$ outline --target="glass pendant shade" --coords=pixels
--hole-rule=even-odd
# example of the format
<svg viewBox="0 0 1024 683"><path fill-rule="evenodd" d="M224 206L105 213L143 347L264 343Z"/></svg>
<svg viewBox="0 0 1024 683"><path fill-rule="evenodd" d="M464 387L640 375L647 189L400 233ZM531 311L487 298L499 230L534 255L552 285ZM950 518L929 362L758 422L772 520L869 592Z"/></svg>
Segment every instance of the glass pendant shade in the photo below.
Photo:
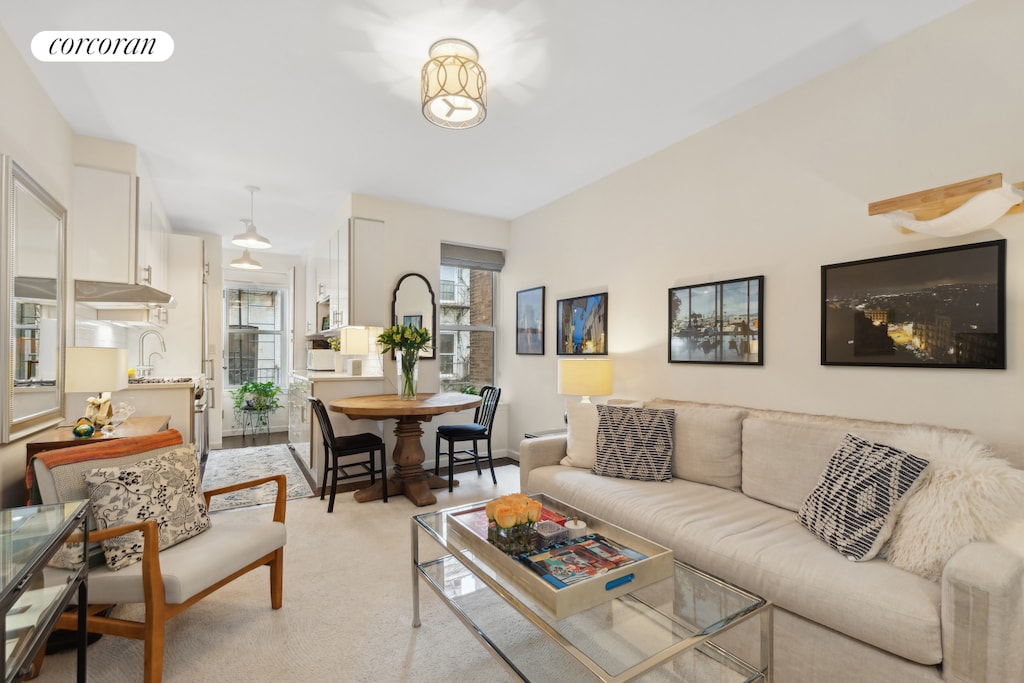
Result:
<svg viewBox="0 0 1024 683"><path fill-rule="evenodd" d="M430 58L423 67L421 82L423 115L432 123L441 127L457 129L474 127L486 118L486 74L478 62L478 53L474 45L459 39L447 38L436 42L431 47L429 53Z"/></svg>

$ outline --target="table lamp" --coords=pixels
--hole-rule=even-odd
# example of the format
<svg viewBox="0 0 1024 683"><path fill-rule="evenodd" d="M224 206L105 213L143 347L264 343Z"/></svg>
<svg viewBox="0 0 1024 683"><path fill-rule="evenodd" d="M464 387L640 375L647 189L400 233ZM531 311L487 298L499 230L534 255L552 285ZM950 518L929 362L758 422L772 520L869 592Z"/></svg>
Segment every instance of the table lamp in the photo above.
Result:
<svg viewBox="0 0 1024 683"><path fill-rule="evenodd" d="M350 356L367 356L370 352L369 337L369 333L367 328L363 326L349 326L344 328L340 331L341 345L341 353ZM362 375L362 359L350 359L350 373L353 377Z"/></svg>
<svg viewBox="0 0 1024 683"><path fill-rule="evenodd" d="M558 393L564 395L581 396L581 403L590 403L590 397L612 394L612 364L609 358L582 359L576 358L568 359L564 358L559 360L558 371Z"/></svg>
<svg viewBox="0 0 1024 683"><path fill-rule="evenodd" d="M96 391L96 396L91 396L87 399L85 416L92 420L97 427L103 427L111 418L110 400L111 392L128 387L127 360L126 349L85 347L68 347L65 352L65 384L64 389L66 393L84 393Z"/></svg>

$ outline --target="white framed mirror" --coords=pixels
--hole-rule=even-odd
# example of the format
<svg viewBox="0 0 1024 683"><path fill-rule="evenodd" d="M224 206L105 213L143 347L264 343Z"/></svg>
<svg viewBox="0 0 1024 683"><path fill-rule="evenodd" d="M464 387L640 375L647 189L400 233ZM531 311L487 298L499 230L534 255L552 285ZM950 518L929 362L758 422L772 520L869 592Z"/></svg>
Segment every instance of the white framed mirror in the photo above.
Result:
<svg viewBox="0 0 1024 683"><path fill-rule="evenodd" d="M392 325L412 324L429 331L431 335L431 345L420 351L420 359L436 359L436 309L434 293L428 280L419 273L408 273L400 278L393 292L392 311Z"/></svg>
<svg viewBox="0 0 1024 683"><path fill-rule="evenodd" d="M5 314L0 322L0 338L6 341L0 348L0 360L7 371L0 403L0 443L8 443L58 423L63 417L63 341L65 333L64 297L65 277L66 209L6 154L2 159L2 190L0 218L0 249L6 265L0 278L0 299L3 303Z"/></svg>

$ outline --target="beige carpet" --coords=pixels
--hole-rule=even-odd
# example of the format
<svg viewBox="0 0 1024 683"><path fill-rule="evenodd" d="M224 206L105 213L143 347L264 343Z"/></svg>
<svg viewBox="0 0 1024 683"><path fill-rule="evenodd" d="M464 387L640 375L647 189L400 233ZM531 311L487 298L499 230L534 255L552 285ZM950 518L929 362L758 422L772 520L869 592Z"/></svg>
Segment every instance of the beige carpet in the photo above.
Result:
<svg viewBox="0 0 1024 683"><path fill-rule="evenodd" d="M447 682L502 682L515 680L421 580L421 628L411 628L410 517L430 508L417 508L404 497L394 497L387 503L357 504L349 493L338 495L334 513L326 514L326 502L315 498L288 502L284 607L276 612L269 607L269 577L266 569L250 573L203 600L168 625L164 675L165 683L299 681ZM88 680L105 683L136 683L142 680L142 642L106 636L89 647ZM486 499L519 490L517 466L497 467L499 485L494 487L489 476L469 472L457 475L462 484L451 494L443 489L436 492L439 508ZM46 657L39 683L74 681L74 650ZM266 506L216 512L213 517L232 515L269 514ZM119 607L121 615L142 616L137 606ZM436 546L421 533L421 553Z"/></svg>

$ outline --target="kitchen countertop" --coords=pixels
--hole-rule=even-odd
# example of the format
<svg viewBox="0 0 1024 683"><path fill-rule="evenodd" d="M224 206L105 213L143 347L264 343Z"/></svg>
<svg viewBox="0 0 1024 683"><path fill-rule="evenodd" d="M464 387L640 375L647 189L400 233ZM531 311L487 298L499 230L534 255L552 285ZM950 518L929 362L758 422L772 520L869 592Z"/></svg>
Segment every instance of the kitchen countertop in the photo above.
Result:
<svg viewBox="0 0 1024 683"><path fill-rule="evenodd" d="M383 375L361 375L355 376L347 374L330 371L307 370L301 371L296 370L292 372L293 376L301 380L305 380L313 382L318 381L347 381L370 380L376 380L383 379Z"/></svg>

